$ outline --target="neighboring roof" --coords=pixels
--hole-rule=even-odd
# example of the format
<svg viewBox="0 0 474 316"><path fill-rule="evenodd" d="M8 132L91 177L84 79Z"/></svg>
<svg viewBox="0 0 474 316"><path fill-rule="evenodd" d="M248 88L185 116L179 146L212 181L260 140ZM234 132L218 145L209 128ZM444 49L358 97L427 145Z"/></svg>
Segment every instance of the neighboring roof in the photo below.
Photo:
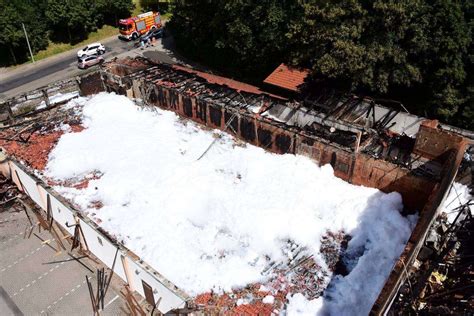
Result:
<svg viewBox="0 0 474 316"><path fill-rule="evenodd" d="M300 90L300 86L303 84L305 79L310 73L308 69L299 69L288 66L282 63L264 80L265 83L280 87L289 90L297 92Z"/></svg>

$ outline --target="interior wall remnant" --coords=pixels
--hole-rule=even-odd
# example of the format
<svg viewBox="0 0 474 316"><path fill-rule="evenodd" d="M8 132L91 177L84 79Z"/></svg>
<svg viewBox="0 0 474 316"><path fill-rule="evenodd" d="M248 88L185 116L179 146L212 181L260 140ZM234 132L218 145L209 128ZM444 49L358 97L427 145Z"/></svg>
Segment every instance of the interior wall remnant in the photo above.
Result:
<svg viewBox="0 0 474 316"><path fill-rule="evenodd" d="M222 109L211 105L208 107L209 111L209 116L205 116L208 117L209 117L208 124L208 126L216 128L222 126Z"/></svg>
<svg viewBox="0 0 474 316"><path fill-rule="evenodd" d="M400 192L407 212L419 211L419 219L402 254L397 262L372 309L371 314L380 315L384 313L398 290L399 286L405 277L404 269L411 264L419 251L426 235L455 176L468 142L461 136L446 130L438 129L437 121L426 121L421 124L413 149L409 154L417 156L417 164L408 168L383 159L377 159L359 150L362 135L342 126L337 127L350 131L349 138L355 135L355 147L351 148L340 142L334 141L334 137L344 137L344 133L333 133L334 127L329 128L322 125L311 130L298 129L263 115L260 112L232 106L232 98L241 92L231 91L211 85L204 89L216 88L217 92L211 96L183 89L179 90L172 78L183 75L169 69L164 71L165 80L157 80L143 84L156 86L158 90L158 106L171 109L180 115L207 126L224 130L243 140L272 152L282 154L301 154L309 157L321 165L329 164L333 166L335 176L354 184L377 188L385 192ZM431 177L426 174L425 169L432 169L433 162L443 170ZM117 79L103 82L114 90ZM278 104L280 110L276 109L273 113L292 110ZM130 75L127 80L140 80L140 75ZM399 157L399 151L388 153L394 157ZM155 99L146 98L145 102L150 103ZM188 76L186 82L193 82ZM259 96L246 96L252 99Z"/></svg>
<svg viewBox="0 0 474 316"><path fill-rule="evenodd" d="M416 140L413 152L431 160L442 160L447 158L444 156L452 151L456 151L465 138L460 135L457 135L453 133L448 133L436 127L433 127L433 121L425 121L420 126L416 139Z"/></svg>
<svg viewBox="0 0 474 316"><path fill-rule="evenodd" d="M80 77L79 82L79 87L82 96L86 96L96 94L105 90L105 88L102 81L100 72L93 72L93 73Z"/></svg>
<svg viewBox="0 0 474 316"><path fill-rule="evenodd" d="M446 157L444 169L444 174L440 182L435 184L424 206L419 215L419 219L401 255L397 261L371 310L370 315L384 315L389 308L401 285L407 279L407 267L410 267L413 263L424 243L429 229L439 212L444 200L449 192L450 187L455 178L464 154L468 144L467 140L464 139L445 149L447 152L435 150L437 154ZM426 131L436 134L440 132L435 128L426 125L427 129ZM453 141L457 139L457 135L451 135ZM434 151L429 153L434 155Z"/></svg>
<svg viewBox="0 0 474 316"><path fill-rule="evenodd" d="M354 151L308 133L303 130L290 128L284 124L259 115L255 115L244 110L222 105L221 100L206 98L180 91L169 84L161 84L161 81L145 82L137 77L129 81L131 85L139 85L147 88L141 90L152 91L148 94L134 96L144 98L146 103L175 111L177 114L209 127L223 130L247 142L275 153L284 154L288 153L306 155L322 165L331 164L337 177L354 184L378 188L385 192L397 191L402 195L404 204L409 212L420 211L426 203L435 184L433 180L411 170L385 160L375 159L364 153ZM450 133L433 128L427 123L421 129L420 137L436 138L441 143L432 150L428 143L417 140L415 148L416 152L426 158L439 157L445 142L456 143L459 138L450 136ZM105 85L115 90L115 81L106 81Z"/></svg>
<svg viewBox="0 0 474 316"><path fill-rule="evenodd" d="M385 192L398 192L402 195L404 205L408 210L419 211L424 207L436 183L429 179L415 175L412 171L404 168L397 167L393 164L386 161L372 158L365 155L357 155L354 166L354 171L351 180L353 184L375 187Z"/></svg>

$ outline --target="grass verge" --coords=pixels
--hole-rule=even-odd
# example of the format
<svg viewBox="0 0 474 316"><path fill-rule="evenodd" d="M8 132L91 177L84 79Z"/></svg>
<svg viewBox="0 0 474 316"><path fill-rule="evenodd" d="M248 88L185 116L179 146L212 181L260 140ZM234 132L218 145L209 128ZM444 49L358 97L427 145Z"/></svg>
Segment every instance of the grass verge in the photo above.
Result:
<svg viewBox="0 0 474 316"><path fill-rule="evenodd" d="M99 29L95 32L91 32L86 40L83 41L76 44L72 45L68 43L55 43L51 42L45 50L38 51L34 56L35 61L36 61L61 53L73 49L81 48L86 45L90 43L96 42L114 35L118 35L118 28L107 25L105 25Z"/></svg>
<svg viewBox="0 0 474 316"><path fill-rule="evenodd" d="M50 42L47 48L43 50L37 52L34 56L35 61L47 58L70 50L82 48L84 46L90 43L96 42L114 35L118 35L118 28L109 25L105 25L96 31L89 34L87 39L83 41L73 45L68 43L58 43ZM143 12L143 8L142 8L139 0L133 0L135 8L132 12L131 16L135 16ZM166 12L168 13L162 14L162 20L165 22L171 18L172 14L171 12ZM13 68L23 65L22 63L17 65L11 66ZM30 60L23 64L31 63L31 60Z"/></svg>
<svg viewBox="0 0 474 316"><path fill-rule="evenodd" d="M145 13L146 10L142 7L140 0L133 0L135 7L131 14L131 16L136 16L142 13ZM171 11L160 15L163 21L166 21L170 19L172 15ZM164 2L173 2L168 0ZM159 10L161 14L161 12L159 9L158 12Z"/></svg>

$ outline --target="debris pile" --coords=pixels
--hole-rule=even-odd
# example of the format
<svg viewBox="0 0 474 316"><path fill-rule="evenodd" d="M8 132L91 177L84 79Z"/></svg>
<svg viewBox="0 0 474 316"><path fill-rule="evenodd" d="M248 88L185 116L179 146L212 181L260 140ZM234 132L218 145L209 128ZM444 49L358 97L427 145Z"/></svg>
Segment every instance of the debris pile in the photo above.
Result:
<svg viewBox="0 0 474 316"><path fill-rule="evenodd" d="M9 207L14 204L20 194L20 193L15 185L8 179L6 179L0 172L0 211L4 211L5 210Z"/></svg>
<svg viewBox="0 0 474 316"><path fill-rule="evenodd" d="M23 117L19 118L7 125L0 127L0 147L3 147L8 154L23 162L32 168L39 171L43 171L46 165L48 159L48 155L59 139L65 132L80 132L83 128L80 124L80 114L78 107L73 108L58 106L47 111L42 111ZM64 104L64 102L59 102L58 105Z"/></svg>
<svg viewBox="0 0 474 316"><path fill-rule="evenodd" d="M399 193L385 194L375 189L354 186L335 177L330 166L320 167L306 157L290 155L273 155L251 145L237 146L232 137L221 132L210 132L189 121L185 124L172 112L159 109L152 111L140 109L126 97L103 93L90 98L82 98L50 111L49 117L34 117L45 125L23 145L48 160L47 168L33 170L39 177L53 185L55 190L112 235L186 293L196 297L196 304L205 310L219 309L237 313L256 311L267 314L289 308L295 293L302 295L305 302L323 302L322 294L329 284L340 293L352 292L353 282L361 289L353 298L359 302L358 311L367 312L375 299L374 288L381 288L394 262L401 252L412 229L412 220L401 216L402 202ZM348 234L352 238L347 247L363 267L354 268L357 262L344 272L344 254ZM48 148L29 147L33 136L44 136L56 132ZM354 304L349 300L336 297L333 301L334 313ZM221 135L204 158L198 159L215 139L215 133ZM76 134L71 126L84 126L84 130ZM379 276L360 284L370 274ZM335 274L351 276L335 278Z"/></svg>
<svg viewBox="0 0 474 316"><path fill-rule="evenodd" d="M409 280L402 286L391 310L397 313L427 315L455 314L460 315L468 314L474 310L474 249L472 245L474 241L474 221L471 209L474 205L474 201L470 200L447 213L443 212L439 215L432 227L421 251L414 265L408 272L410 276ZM453 211L455 216L452 216Z"/></svg>
<svg viewBox="0 0 474 316"><path fill-rule="evenodd" d="M321 267L308 252L306 247L302 247L290 239L282 250L287 255L287 261L270 262L263 274L272 275L268 282L251 284L243 288L221 294L212 292L204 293L196 296L194 302L200 310L206 313L220 312L235 315L269 315L284 310L290 296L300 292L308 300L316 299L322 295L330 280L330 274L334 273L339 265L344 267L343 259L344 249L347 245L348 236L341 231L336 233L328 232L322 238L320 252L327 265L327 269Z"/></svg>

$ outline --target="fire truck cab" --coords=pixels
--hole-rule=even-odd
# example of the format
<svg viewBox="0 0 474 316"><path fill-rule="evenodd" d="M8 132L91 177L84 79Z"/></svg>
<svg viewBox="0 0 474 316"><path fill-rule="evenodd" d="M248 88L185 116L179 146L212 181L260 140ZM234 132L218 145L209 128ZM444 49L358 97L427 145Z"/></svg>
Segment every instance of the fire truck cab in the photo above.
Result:
<svg viewBox="0 0 474 316"><path fill-rule="evenodd" d="M137 16L126 19L121 19L119 22L119 30L120 34L119 37L128 40L135 40L143 34L147 32L151 29L158 28L158 29L162 27L160 12L151 12L144 13Z"/></svg>

